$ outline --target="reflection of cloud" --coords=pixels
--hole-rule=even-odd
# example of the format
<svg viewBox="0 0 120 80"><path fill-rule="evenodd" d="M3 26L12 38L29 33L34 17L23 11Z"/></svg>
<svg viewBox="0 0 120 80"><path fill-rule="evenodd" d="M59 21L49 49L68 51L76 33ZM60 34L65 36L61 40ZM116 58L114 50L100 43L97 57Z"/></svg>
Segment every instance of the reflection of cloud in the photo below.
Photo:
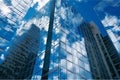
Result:
<svg viewBox="0 0 120 80"><path fill-rule="evenodd" d="M44 44L46 44L47 38L48 37L44 37L43 40L44 40Z"/></svg>
<svg viewBox="0 0 120 80"><path fill-rule="evenodd" d="M1 54L0 59L3 60L5 59L4 54Z"/></svg>
<svg viewBox="0 0 120 80"><path fill-rule="evenodd" d="M0 46L6 46L8 43L8 41L0 37Z"/></svg>
<svg viewBox="0 0 120 80"><path fill-rule="evenodd" d="M61 16L61 18L66 19L66 9L63 7L61 7L59 11L59 12Z"/></svg>
<svg viewBox="0 0 120 80"><path fill-rule="evenodd" d="M116 40L116 38L118 38L120 34L118 33L120 32L119 23L120 19L118 19L118 17L107 14L106 15L105 17L102 21L103 25L106 27L105 30L106 28L108 33L112 39L113 42L117 41ZM111 32L112 30L112 34ZM112 27L111 28L111 26L112 26ZM111 30L111 31L110 32L110 30Z"/></svg>
<svg viewBox="0 0 120 80"><path fill-rule="evenodd" d="M10 12L11 14L11 11L9 7L1 0L0 3L0 11L3 15L7 16Z"/></svg>
<svg viewBox="0 0 120 80"><path fill-rule="evenodd" d="M103 1L99 2L99 4L96 4L98 5L94 8L99 11L104 11L104 7L105 8L109 5L111 5L116 1L112 0L101 0Z"/></svg>
<svg viewBox="0 0 120 80"><path fill-rule="evenodd" d="M59 1L56 1L56 6L59 7L61 6L61 0L57 0Z"/></svg>
<svg viewBox="0 0 120 80"><path fill-rule="evenodd" d="M43 30L48 31L49 19L49 17L47 16L42 16L42 18L38 19L34 18L30 20L26 23L25 21L22 21L20 27L17 31L17 35L19 35L19 36L23 34L25 31L29 29L31 24L33 23L34 24L41 29L45 29ZM24 26L24 24L25 24L25 25Z"/></svg>
<svg viewBox="0 0 120 80"><path fill-rule="evenodd" d="M111 16L113 15L106 14L105 18L102 20L102 22L105 27L109 26L113 26L117 25L119 20L116 16Z"/></svg>

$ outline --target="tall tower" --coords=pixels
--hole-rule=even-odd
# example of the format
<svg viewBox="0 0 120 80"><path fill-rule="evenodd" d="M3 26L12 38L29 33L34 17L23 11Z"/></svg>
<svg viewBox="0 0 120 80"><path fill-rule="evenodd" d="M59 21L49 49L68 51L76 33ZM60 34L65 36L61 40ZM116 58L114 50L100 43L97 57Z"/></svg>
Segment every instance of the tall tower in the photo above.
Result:
<svg viewBox="0 0 120 80"><path fill-rule="evenodd" d="M12 43L12 44L8 50L7 53L8 54L5 60L0 66L0 79L29 79L31 78L34 67L35 62L36 58L38 52L39 44L40 31L38 27L33 24L32 24L28 27L30 27L29 30L27 30L21 35L15 37Z"/></svg>
<svg viewBox="0 0 120 80"><path fill-rule="evenodd" d="M112 77L114 78L118 78L119 80L120 76L120 57L116 49L109 36L108 35L104 37L102 37L102 38L107 50L109 53L110 54L105 54L105 57L108 64L110 68L111 74L112 72Z"/></svg>
<svg viewBox="0 0 120 80"><path fill-rule="evenodd" d="M95 25L94 23L89 23L91 24L84 22L80 25L80 30L82 34L85 39L85 45L87 52L90 63L91 70L93 78L96 79L110 79L111 77L110 71L104 56L104 53L107 53L107 51L103 42L102 39L101 35L99 31Z"/></svg>

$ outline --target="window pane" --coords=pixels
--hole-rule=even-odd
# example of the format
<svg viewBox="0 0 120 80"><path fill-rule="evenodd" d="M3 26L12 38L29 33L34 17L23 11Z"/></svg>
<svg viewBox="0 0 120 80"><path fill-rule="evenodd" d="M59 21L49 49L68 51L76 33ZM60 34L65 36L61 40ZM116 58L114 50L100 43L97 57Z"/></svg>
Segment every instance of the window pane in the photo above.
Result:
<svg viewBox="0 0 120 80"><path fill-rule="evenodd" d="M73 71L73 66L71 62L69 61L67 61L67 69L71 71Z"/></svg>
<svg viewBox="0 0 120 80"><path fill-rule="evenodd" d="M71 63L73 59L73 55L69 53L67 53L67 60L71 61Z"/></svg>
<svg viewBox="0 0 120 80"><path fill-rule="evenodd" d="M72 72L68 71L67 72L67 79L69 80L74 79L74 74Z"/></svg>

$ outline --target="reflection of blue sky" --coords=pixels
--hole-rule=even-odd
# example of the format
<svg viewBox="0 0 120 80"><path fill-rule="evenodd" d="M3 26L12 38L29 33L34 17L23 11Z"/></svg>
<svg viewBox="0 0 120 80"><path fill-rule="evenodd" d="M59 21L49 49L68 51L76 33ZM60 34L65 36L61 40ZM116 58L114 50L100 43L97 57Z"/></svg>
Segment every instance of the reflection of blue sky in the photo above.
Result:
<svg viewBox="0 0 120 80"><path fill-rule="evenodd" d="M74 10L74 7L73 10L70 4L69 6L67 2L67 5L64 6L62 3L62 6L58 6L57 10L56 8L56 14L55 12L56 17L55 17L56 19L54 23L57 23L55 24L56 28L53 32L53 39L54 45L59 41L56 41L64 36L64 35L59 32L60 27L62 27L65 31L65 29L69 31L66 32L68 32L70 31L74 33L69 33L63 38L67 38L65 39L69 41L67 42L70 43L70 46L68 46L68 52L71 46L77 47L78 51L79 50L80 46L78 42L76 41L79 41L79 38L71 37L71 35L73 36L77 34L78 36L79 34L77 30L79 29L77 28L81 22L82 18L81 20L81 14L80 16L78 12ZM41 71L42 69L44 54L43 55L45 48L45 43L46 45L45 40L47 36L48 26L47 24L46 26L46 22L50 20L46 17L50 17L49 16L48 12L50 12L49 9L49 4L45 5L46 6L42 8L41 7L40 12L36 10L36 8L38 5L38 3L36 3L32 6L34 7L30 7L27 13L24 18L25 21L30 21L28 20L34 17L36 17L37 18L36 25L40 27L41 31L40 29L40 49L37 59L36 64L34 69L33 78L38 77L40 78L42 76L40 76L42 71ZM56 46L53 55L50 56L54 56L50 59L53 60L50 62L54 64L51 65L54 66L54 69L57 65L58 67L58 62L61 62L58 59L58 54L56 53L60 52L57 50L59 50L59 46ZM72 66L68 66L68 69L72 69L75 68L71 65ZM62 72L62 76L66 77L66 73ZM58 72L55 72L54 77L59 75L55 74ZM65 58L69 58L68 57L64 57L62 60L64 61ZM77 45L77 46L75 45L76 43ZM76 71L78 69L77 67ZM70 1L69 4L71 3ZM43 12L45 13L42 13ZM74 15L75 14L77 15ZM69 24L66 24L67 23ZM70 58L69 59L70 61Z"/></svg>
<svg viewBox="0 0 120 80"><path fill-rule="evenodd" d="M75 67L72 62L73 60L73 55L77 56L75 54L75 53L78 54L77 50L81 52L82 51L81 49L82 49L83 47L83 50L84 50L83 46L82 48L80 48L80 43L81 45L82 41L80 41L80 37L78 36L80 36L78 32L78 27L80 24L82 20L82 18L80 14L76 11L75 12L75 8L72 8L72 4L71 6L69 1L68 0L67 5L64 6L65 1L64 3L59 6L56 7L55 16L53 31L53 40L52 38L53 45L52 43L53 48L50 61L51 62L50 65L50 71L52 71L54 72L50 73L49 78L52 79L58 79L58 75L57 71L60 70L59 73L62 73L59 78L62 79L66 79L66 78L70 79L74 79L74 75L76 75L73 71L74 69L78 70L79 68L80 67ZM75 62L77 63L75 64L81 64L82 68L84 64L83 62L79 63L78 59L75 59L77 57L74 57ZM89 76L90 77L86 77L85 74L87 75L84 71L83 69L83 72L81 72L84 76L84 77L89 78L91 77ZM57 66L61 66L59 68L54 71L52 70L54 70L55 66L56 68ZM85 51L82 52L86 57L86 55ZM82 55L77 55L82 58L83 58ZM75 49L77 49L75 51L77 52L73 52L73 51ZM72 54L68 54L70 53L72 52ZM88 75L90 75L89 73L88 71ZM57 31L55 30L60 29ZM74 48L73 50L73 48L71 47L75 47ZM81 77L77 78L80 79L80 78ZM58 42L61 41L63 42ZM86 62L88 62L87 60ZM73 72L70 72L71 71Z"/></svg>
<svg viewBox="0 0 120 80"><path fill-rule="evenodd" d="M120 7L120 0L114 1L115 0L112 0L108 1L102 1L98 3L95 7L96 12L105 28L108 34L112 40L115 46L119 53L120 53L119 49L120 51L120 42L119 44L120 36L120 24L119 26L120 22L120 9L119 11Z"/></svg>
<svg viewBox="0 0 120 80"><path fill-rule="evenodd" d="M39 1L39 4L37 2L40 0L36 1L32 1L35 3L32 3L33 6L30 5L31 3L31 0L25 0L27 1L21 0L20 1L14 0L3 0L5 1L0 0L3 2L1 3L0 4L4 3L4 7L5 5L7 10L8 9L10 11L5 11L6 10L0 11L0 15L1 13L3 16L0 17L0 22L2 25L0 27L0 37L4 38L3 39L0 42L0 48L4 50L5 50L5 49L8 45L12 38L16 32L16 28L23 27L24 24L31 19L37 15L35 14L40 14L36 16L40 19L43 15L44 14L45 14L45 16L46 16L46 13L48 17L49 16L49 12L45 13L45 11L41 16L40 12L41 13L43 12L43 5L45 6L45 4L49 1L47 0L42 2L47 2L43 4L41 4ZM45 41L43 40L44 36L45 38L47 34L46 27L49 27L43 24L47 24L45 23L49 21L42 20L42 22L44 22L41 26L39 25L36 26L42 27L44 28L41 28L40 34L42 37L40 39L40 43L41 41L40 45L41 49L40 47L40 54L45 48ZM40 77L41 73L42 67L40 67L43 61L44 60L39 57L37 57L37 61L38 61L37 65L35 67L35 72L38 72L34 74L39 75ZM3 59L4 55L3 53L4 51L2 53L0 52L0 60L1 59ZM22 14L21 12L20 14L19 16L19 11L21 11L21 9L23 7L25 8L23 9L22 9L23 11L22 12L25 12ZM38 8L39 10L40 8L37 7L40 6L42 9L41 9L42 11L38 12ZM18 4L17 2L20 2L22 4L22 7ZM48 20L50 20L47 17L44 17L42 19L44 18ZM5 42L4 37L6 39L10 41L6 41ZM14 8L10 9L9 7L13 7L14 4ZM13 23L16 25L14 27L12 24ZM12 12L15 10L16 10L16 12ZM6 14L4 16L3 12ZM22 23L22 26L19 26L19 24L21 25ZM24 3L27 2L27 4ZM49 9L49 7L46 8ZM13 21L14 21L16 22L12 22ZM18 22L17 24L15 23ZM12 30L14 31L9 31ZM16 6L17 3L17 7ZM1 5L0 7L1 9ZM3 50L0 50L1 51Z"/></svg>
<svg viewBox="0 0 120 80"><path fill-rule="evenodd" d="M94 1L89 4L88 3L89 0L74 0L76 1L70 0L66 1L66 0L57 0L56 13L55 12L56 18L54 23L56 27L56 28L53 32L53 39L54 45L58 43L58 38L61 39L65 38L67 42L67 44L69 44L68 49L72 49L70 48L69 47L73 47L78 49L79 50L80 50L79 41L80 38L76 36L79 36L78 28L77 28L81 22L81 15L78 13L81 12L82 16L84 16L89 22L93 17L95 22L96 19L97 20L94 16L95 15L90 13L93 13L92 7L89 6L94 5L98 2L96 0L94 3ZM48 28L48 26L49 25L45 24L49 22L50 3L48 2L47 4L47 0L46 1L46 4L45 2L44 7L41 7L42 3L41 5L42 2L37 2L40 1L44 1L46 0L34 0L31 7L31 5L27 5L29 6L27 13L23 16L21 21L17 23L21 24L21 22L22 20L24 24L25 23L31 19L36 18L37 21L35 21L37 26L39 26L41 30L40 31L40 50L38 55L36 64L34 69L34 75L38 76L40 77L42 66L42 64L44 56L42 54L43 51L44 53L45 47ZM58 57L57 52L58 52L57 48L59 47L56 47L54 51L55 56L54 54L55 60L53 57L51 60L53 59L53 62L56 66L58 63L58 62L56 58ZM9 38L6 32L5 34L7 40L8 37L9 39L10 41L16 31L16 28L15 30L11 29L15 32L11 33L10 34L8 30L9 36ZM9 6L13 5L13 2L11 2L8 0L4 0L5 4ZM64 31L65 30L67 30L65 31L69 33L66 35L60 32L60 27L62 27ZM11 17L19 17L18 15L14 13L9 13L13 16ZM62 70L62 76L66 77L65 73ZM65 56L61 59L63 60L68 57L66 57ZM60 2L58 1L61 1L65 4L60 4ZM100 21L96 21L100 26L102 25L98 22ZM6 26L6 24L3 24L3 26ZM3 32L5 32L4 29L3 28ZM30 0L25 0L28 1ZM76 35L75 37L73 36ZM83 52L85 53L84 50ZM64 54L63 51L62 53ZM5 17L4 19L6 19ZM89 7L91 8L88 8ZM102 28L101 29L102 31Z"/></svg>

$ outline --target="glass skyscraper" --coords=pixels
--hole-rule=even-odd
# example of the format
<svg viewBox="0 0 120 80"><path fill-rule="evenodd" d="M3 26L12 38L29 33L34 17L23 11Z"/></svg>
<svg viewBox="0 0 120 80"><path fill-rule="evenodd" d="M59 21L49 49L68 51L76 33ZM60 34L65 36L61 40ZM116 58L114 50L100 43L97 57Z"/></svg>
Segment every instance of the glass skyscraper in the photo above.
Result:
<svg viewBox="0 0 120 80"><path fill-rule="evenodd" d="M119 18L120 14L119 16L119 10L120 6L118 5L120 5L119 2L120 4L119 0L117 1L102 1L97 4L94 9L99 18L104 26L104 27L113 43L119 54L120 54L120 27ZM102 3L103 5L106 4L106 6L101 6Z"/></svg>
<svg viewBox="0 0 120 80"><path fill-rule="evenodd" d="M103 37L102 38L104 43L109 54L105 54L105 57L107 62L110 69L111 74L112 72L112 77L114 78L118 78L119 80L120 76L120 69L119 71L120 67L120 58L118 53L110 38L108 35Z"/></svg>
<svg viewBox="0 0 120 80"><path fill-rule="evenodd" d="M88 57L86 51L84 42L84 38L80 36L79 32L78 27L82 21L82 17L81 16L75 9L76 8L71 7L70 2L63 1L59 6L57 4L55 7L55 9L54 16L52 16L52 20L54 17L53 28L50 32L49 30L48 33L49 35L51 31L52 33L51 39L52 37L51 45L47 44L45 45L51 46L50 55L46 54L47 57L50 57L50 59L44 59L45 53L45 51L42 52L44 53L41 53L40 57L42 57L42 63L46 62L44 69L48 67L45 67L49 65L49 71L45 71L47 72L42 75L42 68L41 69L40 71L38 68L39 71L34 70L34 74L32 79L40 79L42 76L44 80L46 77L43 76L48 76L48 79L83 79L90 79L92 78L89 64ZM61 13L59 13L57 12L60 11L65 11ZM56 0L56 4L59 3ZM43 64L41 64L41 68L42 66L43 68ZM45 50L48 51L48 48ZM50 39L47 40L50 41ZM50 61L50 65L49 64Z"/></svg>
<svg viewBox="0 0 120 80"><path fill-rule="evenodd" d="M12 42L11 46L10 47L7 51L7 56L5 60L4 60L0 66L0 79L30 79L32 76L33 71L36 59L36 58L38 51L39 47L40 31L38 27L33 24L29 25L31 27L26 31L25 31L27 29L23 28L22 30L24 30L24 33L20 34L22 35L16 35ZM26 27L25 25L24 27Z"/></svg>
<svg viewBox="0 0 120 80"><path fill-rule="evenodd" d="M8 47L10 43L10 42L15 34L16 31L22 23L21 21L24 17L26 13L30 7L32 3L32 0L12 0L8 1L10 0L6 1L2 0L0 2L0 16L1 14L0 19L0 56L4 56L5 55L4 52L7 46ZM1 58L0 61L1 63Z"/></svg>
<svg viewBox="0 0 120 80"><path fill-rule="evenodd" d="M108 62L108 64L112 66L113 64L113 67L111 67L112 75L115 77L120 78L120 69L119 71L120 65L120 25L119 18L120 14L119 16L120 1L119 0L117 1L101 1L96 5L94 9L96 13L103 25L107 33L107 36L103 37L104 42L109 53L110 59L107 58L109 57L106 57ZM107 6L101 6L101 4L105 5Z"/></svg>
<svg viewBox="0 0 120 80"><path fill-rule="evenodd" d="M107 51L104 44L100 33L97 27L93 22L89 23L84 22L80 25L79 29L80 27L80 31L83 36L85 39L85 45L87 52L90 63L91 70L93 78L94 79L108 79L112 78L111 75L109 68L105 59L104 54L108 52Z"/></svg>
<svg viewBox="0 0 120 80"><path fill-rule="evenodd" d="M10 2L7 0L7 4L5 5L9 6L5 9L11 9L13 13L7 12L7 13L3 11L1 14L6 13L0 17L0 23L2 23L2 26L0 30L0 43L5 43L4 44L0 44L0 48L1 56L6 55L3 60L3 61L0 65L0 78L3 79L24 79L41 80L45 79L54 80L65 79L69 80L74 79L74 80L85 79L112 79L114 75L117 75L114 79L118 78L118 73L116 68L120 68L118 67L113 66L114 62L110 54L108 59L106 55L107 52L107 56L111 51L111 48L108 48L109 41L106 41L106 38L102 38L100 33L99 31L93 23L82 23L84 19L83 18L80 13L76 7L77 3L81 0L24 0L11 0ZM111 65L112 63L112 67L111 69ZM113 48L112 44L111 47ZM10 37L5 37L8 36ZM117 61L119 60L114 60Z"/></svg>

